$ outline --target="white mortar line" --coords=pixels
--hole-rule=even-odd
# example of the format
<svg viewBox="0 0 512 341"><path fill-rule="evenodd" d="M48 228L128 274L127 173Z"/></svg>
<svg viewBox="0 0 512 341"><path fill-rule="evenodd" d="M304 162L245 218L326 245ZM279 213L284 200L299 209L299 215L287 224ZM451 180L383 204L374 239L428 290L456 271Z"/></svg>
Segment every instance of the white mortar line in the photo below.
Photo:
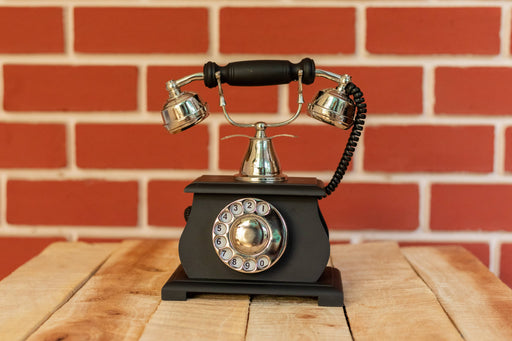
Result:
<svg viewBox="0 0 512 341"><path fill-rule="evenodd" d="M429 119L435 119L436 117L434 113L435 101L435 67L429 63L425 63L423 67L423 82L422 80L423 94L422 98L423 104L423 116Z"/></svg>
<svg viewBox="0 0 512 341"><path fill-rule="evenodd" d="M111 0L107 1L97 0L74 0L73 4L77 6L96 7L192 7L210 7L213 1L204 0L190 1L183 0L179 1L173 0L146 1L140 0ZM369 7L422 7L426 8L431 7L496 7L504 5L503 0L491 0L487 1L481 0L440 0L436 1L400 0L393 1L385 0L375 0L368 3ZM245 7L352 7L358 5L362 1L350 0L340 2L339 0L318 0L312 2L308 0L282 1L265 1L249 0L241 2L229 0L221 0L213 2L220 6ZM41 5L41 1L35 0L20 0L14 1L2 0L0 3L11 4L14 6L32 6L34 5L44 6L65 5L69 1L65 0L47 0Z"/></svg>
<svg viewBox="0 0 512 341"><path fill-rule="evenodd" d="M209 136L208 149L208 168L209 172L219 172L219 165L220 143L220 123L217 121L213 121L208 124L208 132Z"/></svg>
<svg viewBox="0 0 512 341"><path fill-rule="evenodd" d="M144 117L148 117L148 119L152 119L154 115L150 115L147 110L147 69L148 67L146 63L142 63L137 67L138 73L137 96L137 104L138 112L142 113ZM166 101L163 97L162 102Z"/></svg>
<svg viewBox="0 0 512 341"><path fill-rule="evenodd" d="M499 236L491 239L489 249L490 249L489 266L490 271L494 273L495 275L499 277L500 273L501 248L501 244Z"/></svg>
<svg viewBox="0 0 512 341"><path fill-rule="evenodd" d="M1 117L3 122L52 123L63 123L75 120L81 123L126 123L141 124L145 123L156 124L160 124L161 120L159 112L148 112L144 110L127 112L98 111L76 112L71 115L67 112L43 112L27 111L5 112L0 110ZM474 125L491 126L497 124L508 126L512 125L512 116L508 115L439 115L432 116L414 115L405 115L381 114L372 112L370 107L365 126L398 125L437 125L441 126L446 125ZM231 118L243 122L247 122L257 120L268 120L273 117L273 114L249 113L245 114L230 113ZM311 118L305 114L305 107L312 98L306 98L302 113L299 117L293 124L296 125L322 126L324 124ZM222 114L214 113L209 116L204 123L208 124L214 121L220 123L227 123ZM288 117L291 112L285 111L283 116ZM284 107L285 103L279 105ZM283 92L280 96L284 96ZM165 101L164 97L161 101Z"/></svg>
<svg viewBox="0 0 512 341"><path fill-rule="evenodd" d="M142 173L149 178L157 178L165 180L189 180L204 174L232 175L237 170L219 170L215 163L218 156L212 154L211 166L207 170L201 169L100 169L79 168L67 169L63 168L55 169L2 169L3 174L13 179L40 180L70 180L93 179L104 179L110 181L138 181ZM512 185L512 174L498 175L491 173L478 174L474 173L399 173L365 172L352 171L346 174L343 181L349 183L387 183L391 184L418 183L425 181L442 184L501 184ZM312 177L317 177L325 181L331 178L333 170L315 171L299 171L287 169L285 165L285 171L289 176Z"/></svg>
<svg viewBox="0 0 512 341"><path fill-rule="evenodd" d="M510 34L511 36L511 20L512 22L511 14L512 6L508 3L502 3L500 7L501 7L501 11L500 34L500 55L503 57L508 58L510 57L511 39Z"/></svg>
<svg viewBox="0 0 512 341"><path fill-rule="evenodd" d="M209 42L208 53L213 59L213 61L217 61L218 57L220 53L220 7L217 5L211 5L208 12Z"/></svg>
<svg viewBox="0 0 512 341"><path fill-rule="evenodd" d="M367 5L356 5L355 22L355 55L360 58L364 58L364 57L368 56L368 52L366 50L366 14Z"/></svg>
<svg viewBox="0 0 512 341"><path fill-rule="evenodd" d="M64 45L64 52L65 56L71 59L74 57L74 6L67 4L63 8L63 23Z"/></svg>
<svg viewBox="0 0 512 341"><path fill-rule="evenodd" d="M502 124L498 122L495 126L494 133L494 159L493 172L497 175L505 175L505 159L506 155L505 140L505 133L506 127Z"/></svg>
<svg viewBox="0 0 512 341"><path fill-rule="evenodd" d="M166 65L203 65L208 59L223 64L238 60L257 59L284 59L298 62L307 55L301 54L285 54L281 55L255 54L221 54L217 55L208 53L202 54L147 54L133 53L123 54L121 59L119 54L98 53L94 54L75 54L71 56L64 54L0 54L6 64L24 64L31 65L35 64L50 65L70 64L91 65L122 66L139 64L143 61L149 64ZM510 67L510 60L508 56L496 55L400 55L373 55L367 54L361 57L355 54L349 54L317 55L311 54L318 65L341 66L401 67L421 66L427 63L433 63L437 66L474 67Z"/></svg>
<svg viewBox="0 0 512 341"><path fill-rule="evenodd" d="M430 227L431 198L431 183L427 180L424 179L420 180L418 185L419 193L419 231L427 233L431 232Z"/></svg>
<svg viewBox="0 0 512 341"><path fill-rule="evenodd" d="M77 159L76 136L76 121L72 118L65 124L66 134L66 139L65 137L66 145L66 165L65 169L71 172L77 171L78 168L77 163Z"/></svg>
<svg viewBox="0 0 512 341"><path fill-rule="evenodd" d="M142 176L138 183L138 222L137 224L139 229L148 230L148 225L149 224L148 217L148 184L149 180L148 180L147 176Z"/></svg>

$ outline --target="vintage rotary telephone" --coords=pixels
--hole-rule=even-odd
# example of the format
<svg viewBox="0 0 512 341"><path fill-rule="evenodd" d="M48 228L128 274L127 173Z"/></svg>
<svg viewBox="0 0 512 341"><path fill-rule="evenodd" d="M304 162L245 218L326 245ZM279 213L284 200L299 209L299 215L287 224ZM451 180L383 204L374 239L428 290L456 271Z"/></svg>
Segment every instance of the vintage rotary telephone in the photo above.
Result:
<svg viewBox="0 0 512 341"><path fill-rule="evenodd" d="M202 72L190 75L176 81L167 81L169 97L162 111L164 125L170 133L178 133L199 123L208 116L206 107L195 93L182 92L181 88L192 81L203 80L206 87L218 87L221 107L228 122L237 127L255 128L256 132L250 143L238 174L231 176L202 175L186 187L184 191L194 193L193 205L184 212L187 222L180 239L179 247L180 265L162 289L162 300L185 300L190 293L264 294L318 297L318 305L343 306L343 294L339 270L327 266L330 253L328 230L317 201L333 192L344 175L363 129L366 107L362 92L351 81L351 77L316 69L313 60L306 58L297 64L278 60L265 60L234 62L222 67L212 62L205 64ZM265 128L283 126L291 123L299 116L303 103L302 84L313 84L316 75L336 82L337 87L320 91L308 107L308 114L315 119L343 129L352 129L340 162L330 182L325 188L317 178L288 177L282 174L272 143L273 136L266 136ZM257 86L286 84L292 81L298 81L298 109L292 117L280 123L257 122L248 124L237 123L228 115L221 83L239 86Z"/></svg>

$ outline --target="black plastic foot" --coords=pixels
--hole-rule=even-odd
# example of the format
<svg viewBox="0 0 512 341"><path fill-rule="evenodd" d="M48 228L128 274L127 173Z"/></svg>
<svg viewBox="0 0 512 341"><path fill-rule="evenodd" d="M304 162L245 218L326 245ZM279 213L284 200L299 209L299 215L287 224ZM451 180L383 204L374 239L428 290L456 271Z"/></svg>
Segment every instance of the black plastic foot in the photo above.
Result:
<svg viewBox="0 0 512 341"><path fill-rule="evenodd" d="M180 264L162 289L162 300L186 300L191 294L208 293L237 294L260 295L293 296L310 297L314 297L318 298L318 306L334 306L338 307L343 306L343 293L340 273L338 269L331 267L327 267L317 282L311 283L275 282L220 280L194 279L189 279Z"/></svg>

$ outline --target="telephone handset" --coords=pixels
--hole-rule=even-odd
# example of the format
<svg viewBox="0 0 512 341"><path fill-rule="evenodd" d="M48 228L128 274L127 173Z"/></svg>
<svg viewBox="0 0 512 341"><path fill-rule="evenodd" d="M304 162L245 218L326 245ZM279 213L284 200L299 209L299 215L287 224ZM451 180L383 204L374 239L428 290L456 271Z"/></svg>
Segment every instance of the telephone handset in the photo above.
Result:
<svg viewBox="0 0 512 341"><path fill-rule="evenodd" d="M201 79L208 88L218 87L221 108L227 121L234 126L255 129L238 174L232 176L204 175L195 180L185 188L185 192L193 193L193 205L186 210L186 225L180 239L179 247L180 265L162 289L162 300L184 300L193 293L269 294L318 297L318 305L343 306L343 295L340 272L336 269L326 266L330 255L328 229L318 206L318 200L332 193L343 178L353 155L364 125L366 106L362 91L352 83L350 75L340 75L315 68L313 60L306 58L298 63L278 60L264 60L233 62L222 67L212 62L205 63L202 72L166 82L169 97L162 111L164 125L170 133L175 134L190 128L204 120L208 115L207 109L197 94L181 91L182 86ZM308 106L308 115L318 120L343 129L352 129L337 169L326 187L317 178L289 177L282 173L272 142L273 136L266 136L266 129L290 124L300 115L303 103L302 84L312 84L317 76L337 82L337 87L320 91ZM285 121L274 123L238 123L228 115L222 84L241 86L259 86L285 84L298 81L298 108L295 114Z"/></svg>

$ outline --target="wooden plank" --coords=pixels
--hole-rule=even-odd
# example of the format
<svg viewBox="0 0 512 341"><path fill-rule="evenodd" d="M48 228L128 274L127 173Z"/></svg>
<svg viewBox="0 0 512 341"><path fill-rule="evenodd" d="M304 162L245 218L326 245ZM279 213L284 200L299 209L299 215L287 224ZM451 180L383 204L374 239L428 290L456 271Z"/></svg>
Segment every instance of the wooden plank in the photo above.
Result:
<svg viewBox="0 0 512 341"><path fill-rule="evenodd" d="M445 246L443 247L411 247L403 248L402 252L422 278L437 296L442 305L466 340L512 340L512 290L497 278L475 257L469 252L461 247L455 246Z"/></svg>
<svg viewBox="0 0 512 341"><path fill-rule="evenodd" d="M460 335L440 305L435 296L413 270L401 253L397 243L383 242L352 245L336 245L332 247L331 252L333 263L340 270L344 289L346 310L354 340L462 340Z"/></svg>
<svg viewBox="0 0 512 341"><path fill-rule="evenodd" d="M43 252L26 263L0 282L0 334L2 340L24 340L45 321L81 287L101 265L118 245L114 244L89 244L78 242L71 243L65 242L57 242L47 247Z"/></svg>
<svg viewBox="0 0 512 341"><path fill-rule="evenodd" d="M247 340L271 340L275 341L284 340L352 340L349 329L346 322L343 307L319 307L316 299L307 298L285 297L255 297L251 303L247 333Z"/></svg>
<svg viewBox="0 0 512 341"><path fill-rule="evenodd" d="M244 340L245 336L250 297L242 295L202 295L185 301L162 301L146 327L140 341L167 340L215 340L232 341Z"/></svg>
<svg viewBox="0 0 512 341"><path fill-rule="evenodd" d="M157 307L160 301L160 289L170 276L178 264L177 242L173 241L125 241L121 245L90 280L64 305L27 340L39 340L52 341L72 339L83 340L138 340L142 333L146 323Z"/></svg>

